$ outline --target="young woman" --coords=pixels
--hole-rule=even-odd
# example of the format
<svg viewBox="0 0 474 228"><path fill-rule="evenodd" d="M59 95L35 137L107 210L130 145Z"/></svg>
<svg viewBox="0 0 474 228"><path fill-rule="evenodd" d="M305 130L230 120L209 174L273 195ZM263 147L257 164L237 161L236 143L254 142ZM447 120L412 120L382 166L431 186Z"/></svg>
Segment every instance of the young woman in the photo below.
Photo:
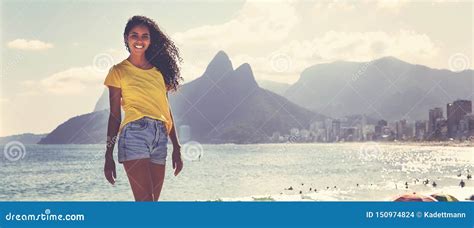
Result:
<svg viewBox="0 0 474 228"><path fill-rule="evenodd" d="M162 32L154 21L144 16L133 16L125 26L124 37L125 45L130 54L128 58L111 68L105 80L104 84L109 87L110 113L108 122L107 141L104 170L105 177L111 184L115 184L116 174L116 169L113 157L113 150L118 133L118 161L123 164L126 172L136 201L158 201L164 180L168 135L173 144L172 163L175 177L182 170L183 164L180 151L180 147L167 96L169 90L176 90L181 80L178 64L181 60L178 50L170 39ZM121 116L121 104L124 110L125 116L123 122Z"/></svg>

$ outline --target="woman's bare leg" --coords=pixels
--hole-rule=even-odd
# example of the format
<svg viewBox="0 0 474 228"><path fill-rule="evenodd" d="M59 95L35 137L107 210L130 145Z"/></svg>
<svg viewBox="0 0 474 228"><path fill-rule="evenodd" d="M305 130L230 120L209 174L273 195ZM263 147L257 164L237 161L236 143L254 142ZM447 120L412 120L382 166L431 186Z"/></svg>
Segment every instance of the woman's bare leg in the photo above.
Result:
<svg viewBox="0 0 474 228"><path fill-rule="evenodd" d="M141 159L126 161L123 163L134 195L135 201L153 201L152 180L150 173L150 158L145 159Z"/></svg>
<svg viewBox="0 0 474 228"><path fill-rule="evenodd" d="M164 181L165 173L165 165L161 165L150 162L150 174L152 179L153 189L153 200L158 202Z"/></svg>

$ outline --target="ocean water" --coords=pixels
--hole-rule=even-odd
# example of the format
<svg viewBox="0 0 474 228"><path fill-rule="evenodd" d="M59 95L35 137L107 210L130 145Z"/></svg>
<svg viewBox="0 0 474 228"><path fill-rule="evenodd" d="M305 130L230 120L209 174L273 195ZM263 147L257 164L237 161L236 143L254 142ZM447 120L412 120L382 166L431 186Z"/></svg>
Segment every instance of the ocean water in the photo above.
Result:
<svg viewBox="0 0 474 228"><path fill-rule="evenodd" d="M292 201L310 200L319 201L387 201L399 194L407 192L416 192L420 194L427 194L444 192L455 196L462 200L474 193L474 180L466 180L466 174L474 171L474 147L452 147L381 144L371 142L367 143L309 144L211 145L189 144L183 148L184 168L178 177L173 176L169 155L165 180L160 200L171 201L257 201L261 200ZM117 162L115 153L118 179L114 186L110 185L103 176L104 149L106 145L27 145L18 151L13 151L1 144L3 151L0 161L0 201L133 201L133 196L123 166ZM462 178L467 185L463 189L458 185ZM428 178L431 184L425 185L421 182ZM437 188L431 185L432 181L437 182ZM284 190L291 186L294 190ZM404 185L408 181L408 190ZM200 160L196 159L200 153Z"/></svg>

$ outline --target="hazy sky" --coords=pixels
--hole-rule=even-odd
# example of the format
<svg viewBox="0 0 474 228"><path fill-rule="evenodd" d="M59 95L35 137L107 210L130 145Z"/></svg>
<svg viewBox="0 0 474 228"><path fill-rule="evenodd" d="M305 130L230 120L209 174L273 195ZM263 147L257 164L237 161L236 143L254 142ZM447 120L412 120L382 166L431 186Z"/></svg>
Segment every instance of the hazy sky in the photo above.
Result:
<svg viewBox="0 0 474 228"><path fill-rule="evenodd" d="M473 17L474 5L473 1L302 1L208 1L139 1L133 4L126 1L42 1L1 1L1 40L2 45L0 87L0 136L29 132L46 134L71 117L91 112L104 87L102 83L107 71L111 66L127 57L122 35L128 17L138 14L153 18L166 33L170 35L180 49L184 60L182 67L183 77L188 82L201 75L212 58L219 50L227 51L235 68L246 61L252 66L256 79L292 83L298 80L301 71L314 64L339 60L366 61L385 56L394 56L408 62L453 70L473 69Z"/></svg>

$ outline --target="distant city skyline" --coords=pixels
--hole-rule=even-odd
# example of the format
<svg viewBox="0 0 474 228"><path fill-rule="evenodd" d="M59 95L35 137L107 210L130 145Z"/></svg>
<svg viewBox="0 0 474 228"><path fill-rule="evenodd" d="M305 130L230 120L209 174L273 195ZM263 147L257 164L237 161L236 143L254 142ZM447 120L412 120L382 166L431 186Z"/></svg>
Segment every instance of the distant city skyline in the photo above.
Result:
<svg viewBox="0 0 474 228"><path fill-rule="evenodd" d="M353 142L376 141L436 141L459 140L461 141L470 140L474 137L474 116L472 112L472 102L468 100L457 100L447 104L446 117L445 119L442 107L435 107L427 112L428 120L416 120L413 122L409 122L405 119L392 122L383 119L378 120L376 124L369 124L363 114L354 120L349 120L346 118L327 119L323 121L314 121L308 129L302 129L294 128L287 134L283 134L275 131L269 141L276 143L299 142Z"/></svg>
<svg viewBox="0 0 474 228"><path fill-rule="evenodd" d="M405 1L342 2L280 1L276 2L256 1L232 1L228 2L196 1L157 2L141 1L137 3L106 1L82 1L70 3L54 1L37 2L33 1L1 1L2 33L2 63L0 101L0 136L24 133L49 133L60 123L72 117L92 111L97 100L104 89L102 83L108 68L127 56L121 36L126 20L133 15L140 14L153 18L172 38L181 50L184 61L182 73L186 83L203 74L207 64L218 50L224 50L232 57L236 66L246 62L252 66L256 79L287 83L295 82L303 70L311 65L339 60L352 61L368 61L385 56L392 56L411 63L425 65L433 68L454 70L473 69L473 44L472 15L474 4L470 1L409 2Z"/></svg>

